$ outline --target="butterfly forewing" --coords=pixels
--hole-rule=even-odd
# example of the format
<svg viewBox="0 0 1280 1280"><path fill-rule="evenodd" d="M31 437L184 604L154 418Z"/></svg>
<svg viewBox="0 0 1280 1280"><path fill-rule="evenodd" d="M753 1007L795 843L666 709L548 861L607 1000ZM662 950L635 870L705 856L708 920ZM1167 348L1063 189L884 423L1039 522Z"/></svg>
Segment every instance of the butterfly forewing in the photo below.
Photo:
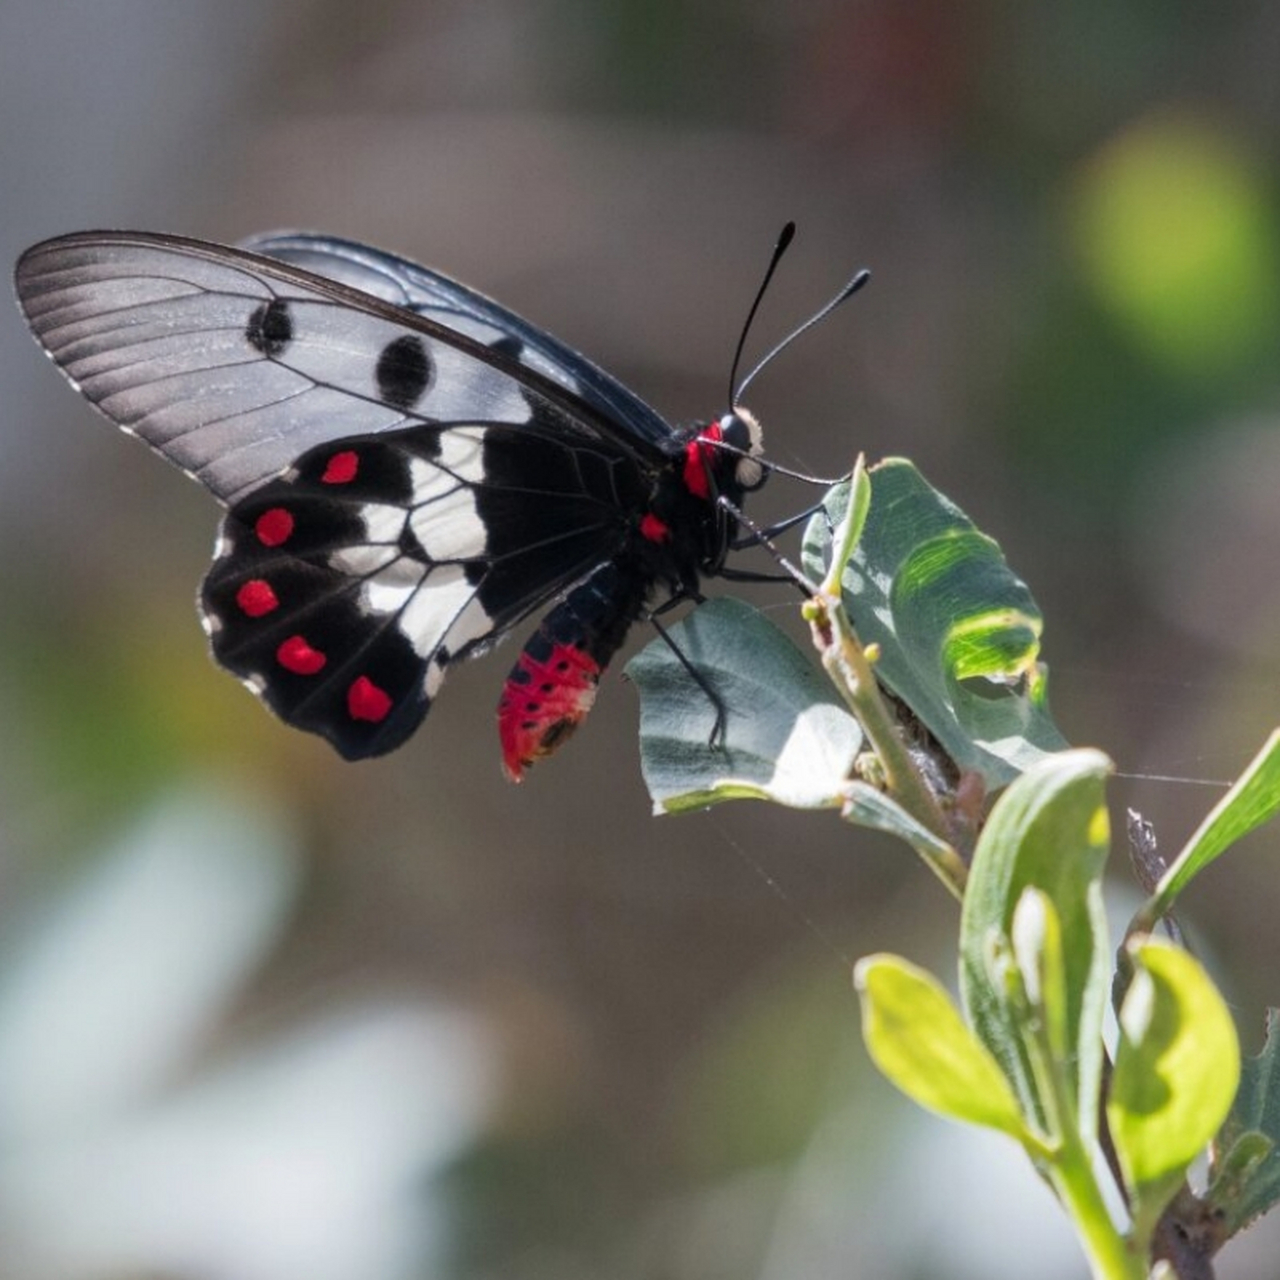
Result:
<svg viewBox="0 0 1280 1280"><path fill-rule="evenodd" d="M19 299L36 337L82 393L112 419L193 475L223 501L231 504L289 466L304 450L328 440L398 429L414 423L486 420L525 424L561 388L493 362L484 348L430 320L323 278L241 251L167 237L104 233L67 237L36 246L20 259L16 279ZM585 405L574 421L597 416ZM600 435L598 421L580 429Z"/></svg>
<svg viewBox="0 0 1280 1280"><path fill-rule="evenodd" d="M499 356L550 379L638 435L660 445L670 439L671 429L661 416L631 390L566 344L475 290L423 266L352 241L315 234L288 232L257 235L244 241L242 247L322 275L412 311L480 343Z"/></svg>

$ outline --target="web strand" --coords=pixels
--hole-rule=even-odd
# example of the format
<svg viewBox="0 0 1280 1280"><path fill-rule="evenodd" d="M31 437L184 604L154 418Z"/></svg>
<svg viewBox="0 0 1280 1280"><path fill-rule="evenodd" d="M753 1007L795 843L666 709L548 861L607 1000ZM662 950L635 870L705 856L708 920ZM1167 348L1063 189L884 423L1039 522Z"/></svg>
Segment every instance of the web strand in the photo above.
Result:
<svg viewBox="0 0 1280 1280"><path fill-rule="evenodd" d="M761 881L770 892L781 901L789 912L804 928L812 936L837 959L847 972L852 972L855 962L783 886L717 819L712 819L722 839L736 855Z"/></svg>

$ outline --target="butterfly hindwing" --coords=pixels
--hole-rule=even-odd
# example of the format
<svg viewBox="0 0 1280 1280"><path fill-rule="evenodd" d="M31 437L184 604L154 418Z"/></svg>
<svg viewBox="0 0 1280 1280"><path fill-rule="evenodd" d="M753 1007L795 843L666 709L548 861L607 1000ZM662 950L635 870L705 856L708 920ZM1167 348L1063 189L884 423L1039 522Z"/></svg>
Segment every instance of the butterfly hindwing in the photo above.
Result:
<svg viewBox="0 0 1280 1280"><path fill-rule="evenodd" d="M247 683L285 721L326 736L347 759L380 754L400 744L424 717L449 657L445 638L451 629L488 630L460 565L433 563L406 538L413 507L411 442L400 447L375 437L323 446L304 455L292 469L234 506L223 521L213 564L200 591L202 615L216 660ZM435 603L427 617L412 607L415 600Z"/></svg>
<svg viewBox="0 0 1280 1280"><path fill-rule="evenodd" d="M620 487L633 468L543 423L519 429L502 424L428 426L325 444L304 454L288 472L234 505L223 522L218 551L202 590L201 606L215 657L288 722L326 736L347 759L379 754L398 746L424 717L450 663L481 646L590 570L617 545L625 531Z"/></svg>

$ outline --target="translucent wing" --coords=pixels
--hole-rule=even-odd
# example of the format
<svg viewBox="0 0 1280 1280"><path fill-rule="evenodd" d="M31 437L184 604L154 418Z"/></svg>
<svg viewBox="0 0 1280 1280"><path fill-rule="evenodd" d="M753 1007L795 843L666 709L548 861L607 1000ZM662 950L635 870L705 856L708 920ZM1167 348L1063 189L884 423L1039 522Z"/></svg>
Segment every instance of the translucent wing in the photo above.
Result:
<svg viewBox="0 0 1280 1280"><path fill-rule="evenodd" d="M662 417L632 391L575 350L499 304L455 280L409 260L349 240L301 231L259 234L240 243L243 248L304 268L425 316L435 322L472 339L563 386L637 434L658 444L667 439L672 430Z"/></svg>
<svg viewBox="0 0 1280 1280"><path fill-rule="evenodd" d="M429 316L281 261L239 250L171 236L124 232L76 234L39 244L22 255L15 274L19 302L36 337L73 384L104 413L204 484L224 503L233 504L282 471L302 453L327 441L402 429L419 423L488 422L520 426L541 420L655 463L657 445L602 412L603 404L572 395L565 385ZM479 298L452 285L473 307Z"/></svg>

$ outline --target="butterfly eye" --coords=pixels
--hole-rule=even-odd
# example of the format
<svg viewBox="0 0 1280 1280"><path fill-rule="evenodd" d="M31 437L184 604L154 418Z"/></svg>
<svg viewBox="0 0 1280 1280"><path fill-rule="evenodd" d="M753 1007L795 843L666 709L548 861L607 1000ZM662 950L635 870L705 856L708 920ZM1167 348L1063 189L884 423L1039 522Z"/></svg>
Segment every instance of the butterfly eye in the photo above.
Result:
<svg viewBox="0 0 1280 1280"><path fill-rule="evenodd" d="M720 435L722 440L733 448L751 456L757 456L762 451L762 432L758 421L748 412L740 407L724 415L719 420Z"/></svg>
<svg viewBox="0 0 1280 1280"><path fill-rule="evenodd" d="M767 475L758 458L762 451L762 432L758 421L745 409L737 408L731 412L722 416L718 423L721 441L732 449L738 456L733 470L734 482L744 492L754 491L762 486Z"/></svg>

